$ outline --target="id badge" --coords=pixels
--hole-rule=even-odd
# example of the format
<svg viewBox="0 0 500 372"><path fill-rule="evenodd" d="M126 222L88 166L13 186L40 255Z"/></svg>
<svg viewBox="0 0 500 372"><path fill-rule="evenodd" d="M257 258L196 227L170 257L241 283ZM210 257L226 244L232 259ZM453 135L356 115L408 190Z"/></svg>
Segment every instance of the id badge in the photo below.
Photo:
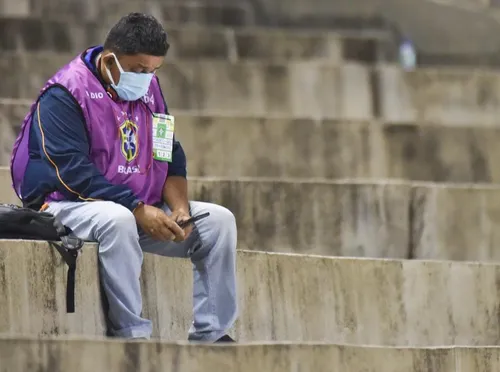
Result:
<svg viewBox="0 0 500 372"><path fill-rule="evenodd" d="M153 136L153 156L154 160L170 162L172 161L173 142L175 125L175 120L174 116L163 114L153 114L152 124Z"/></svg>

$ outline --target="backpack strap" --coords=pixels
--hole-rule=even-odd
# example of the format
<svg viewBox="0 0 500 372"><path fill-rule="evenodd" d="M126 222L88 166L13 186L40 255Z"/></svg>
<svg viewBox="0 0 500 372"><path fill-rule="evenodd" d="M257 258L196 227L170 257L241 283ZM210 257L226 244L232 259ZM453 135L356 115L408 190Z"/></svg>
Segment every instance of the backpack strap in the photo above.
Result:
<svg viewBox="0 0 500 372"><path fill-rule="evenodd" d="M67 277L66 300L66 305L67 313L75 313L75 286L76 266L79 250L75 249L69 249L65 248L62 244L58 244L53 242L49 242L49 245L57 250L60 254L68 266Z"/></svg>
<svg viewBox="0 0 500 372"><path fill-rule="evenodd" d="M75 289L76 265L79 252L84 243L81 239L74 237L70 232L58 219L54 218L53 224L58 234L62 244L58 244L53 242L48 243L58 251L68 266L67 276L66 303L67 313L75 313Z"/></svg>

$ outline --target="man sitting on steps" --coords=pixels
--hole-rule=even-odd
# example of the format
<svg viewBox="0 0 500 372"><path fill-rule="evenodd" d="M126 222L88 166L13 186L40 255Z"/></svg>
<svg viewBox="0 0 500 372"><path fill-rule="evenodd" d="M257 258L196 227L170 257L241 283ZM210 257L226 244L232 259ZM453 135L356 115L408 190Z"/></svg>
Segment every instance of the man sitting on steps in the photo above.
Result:
<svg viewBox="0 0 500 372"><path fill-rule="evenodd" d="M194 319L189 332L189 341L233 341L227 334L237 316L235 265L237 231L233 214L221 206L199 202L189 202L187 197L186 158L181 145L174 138L174 118L170 115L155 73L162 65L169 46L166 33L160 23L151 16L134 13L121 19L110 31L103 46L91 47L60 70L47 82L25 119L21 132L14 147L11 165L14 189L25 205L37 209L42 208L54 215L81 239L99 242L99 258L101 282L109 305L108 318L113 336L128 338L150 338L152 330L151 322L141 317L142 303L139 278L143 259L143 251L165 256L190 258L194 266L194 287L193 291ZM177 223L206 212L211 215L183 229Z"/></svg>

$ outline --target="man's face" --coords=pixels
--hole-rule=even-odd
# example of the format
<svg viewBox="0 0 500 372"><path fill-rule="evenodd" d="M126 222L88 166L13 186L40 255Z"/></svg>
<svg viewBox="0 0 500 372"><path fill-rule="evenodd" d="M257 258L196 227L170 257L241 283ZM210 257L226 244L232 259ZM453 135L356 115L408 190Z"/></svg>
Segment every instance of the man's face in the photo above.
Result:
<svg viewBox="0 0 500 372"><path fill-rule="evenodd" d="M121 66L125 72L144 73L152 73L157 71L161 66L165 58L161 56L154 56L143 54L138 54L136 55L124 55L117 57ZM103 54L102 61L109 69L115 83L118 84L120 77L120 71L117 65L114 56L108 52Z"/></svg>

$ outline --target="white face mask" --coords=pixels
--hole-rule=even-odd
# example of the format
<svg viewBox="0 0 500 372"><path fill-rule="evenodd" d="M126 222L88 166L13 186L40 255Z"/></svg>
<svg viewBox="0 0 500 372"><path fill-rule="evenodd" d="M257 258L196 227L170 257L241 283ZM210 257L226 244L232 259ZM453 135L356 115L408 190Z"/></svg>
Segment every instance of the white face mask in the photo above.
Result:
<svg viewBox="0 0 500 372"><path fill-rule="evenodd" d="M115 60L118 68L120 72L120 76L118 84L115 84L115 82L108 67L106 66L107 75L111 82L111 85L121 99L127 101L135 101L146 95L149 89L154 73L143 73L125 72L119 62L115 54L111 53Z"/></svg>

